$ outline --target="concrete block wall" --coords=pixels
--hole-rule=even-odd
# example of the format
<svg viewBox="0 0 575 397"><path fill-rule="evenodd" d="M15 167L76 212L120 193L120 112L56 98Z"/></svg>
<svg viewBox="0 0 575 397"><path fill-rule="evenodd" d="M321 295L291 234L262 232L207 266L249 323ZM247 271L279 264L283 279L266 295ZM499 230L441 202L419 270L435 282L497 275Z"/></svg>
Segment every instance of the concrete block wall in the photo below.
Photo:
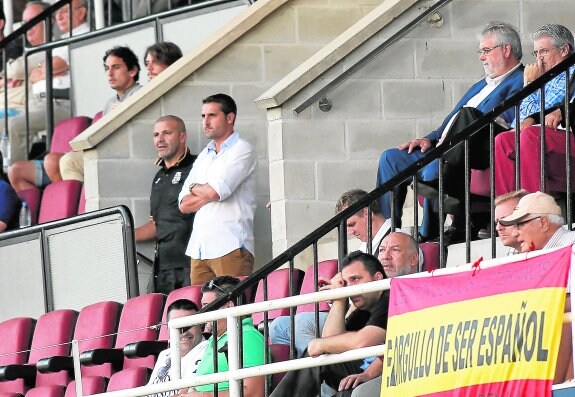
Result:
<svg viewBox="0 0 575 397"><path fill-rule="evenodd" d="M440 125L443 119L472 84L484 76L482 67L476 54L480 30L486 22L496 20L510 22L519 29L523 42L524 54L523 63L532 63L530 33L545 23L560 23L575 31L575 3L571 0L454 0L441 10L443 26L434 28L425 22L385 51L369 64L327 95L334 105L329 112L321 112L317 102L298 115L292 111L328 82L400 28L406 19L402 17L377 34L315 81L277 108L268 110L268 134L273 251L276 256L327 220L333 212L335 201L344 190L358 187L369 191L375 187L378 160L382 151L416 137L422 137ZM334 233L324 240L327 249L320 249L320 260L337 257L336 246L331 243ZM408 196L403 219L412 219L412 198ZM311 252L305 252L301 258L302 263L311 262ZM403 226L411 226L407 220Z"/></svg>
<svg viewBox="0 0 575 397"><path fill-rule="evenodd" d="M271 242L277 228L286 228L281 224L272 226L270 213L265 206L270 197L270 185L278 182L271 176L268 150L270 146L267 129L266 113L254 106L254 100L278 80L379 4L382 0L294 0L288 2L225 50L143 111L92 150L85 151L85 165L86 179L91 186L87 189L88 209L103 208L124 203L133 211L136 225L144 223L149 217L149 191L156 168L153 162L155 154L152 144L152 130L154 121L162 115L174 114L185 119L189 136L188 143L193 153L199 153L207 143L201 127L201 99L213 93L222 92L232 95L238 103L237 131L255 146L259 159L258 174L258 205L255 222L256 242L256 267L272 259ZM287 172L290 186L303 178L310 181L314 154L308 151L307 157L308 163L295 161L277 165ZM318 203L316 213L325 219L333 213L329 205ZM297 236L308 230L307 218L293 219L300 227L292 232ZM301 183L299 192L310 200L316 196L306 193L312 183ZM339 147L343 151L343 140Z"/></svg>

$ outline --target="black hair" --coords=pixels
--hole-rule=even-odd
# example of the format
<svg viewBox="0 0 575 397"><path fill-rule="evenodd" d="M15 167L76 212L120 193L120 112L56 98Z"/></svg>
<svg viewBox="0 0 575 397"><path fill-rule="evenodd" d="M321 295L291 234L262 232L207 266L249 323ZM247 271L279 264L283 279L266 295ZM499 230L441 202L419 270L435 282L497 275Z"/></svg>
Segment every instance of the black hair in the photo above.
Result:
<svg viewBox="0 0 575 397"><path fill-rule="evenodd" d="M110 55L118 57L122 59L126 65L128 70L130 71L136 68L136 74L134 78L135 83L139 81L139 77L140 67L138 59L136 55L129 47L123 46L117 46L107 50L103 58L104 64Z"/></svg>
<svg viewBox="0 0 575 397"><path fill-rule="evenodd" d="M360 251L354 251L345 256L342 261L341 265L342 269L348 266L352 263L358 261L362 263L371 276L373 276L379 272L383 274L385 279L386 276L382 265L378 258L371 254Z"/></svg>
<svg viewBox="0 0 575 397"><path fill-rule="evenodd" d="M178 299L171 303L168 307L167 311L168 315L172 310L178 310L195 311L199 311L199 309L197 305L192 301L187 299Z"/></svg>
<svg viewBox="0 0 575 397"><path fill-rule="evenodd" d="M220 104L221 111L225 114L234 113L237 117L237 107L235 102L233 98L228 95L221 93L211 95L201 101L203 104L210 103L216 103Z"/></svg>
<svg viewBox="0 0 575 397"><path fill-rule="evenodd" d="M144 59L150 53L161 63L167 66L170 66L183 56L181 49L175 44L171 42L162 42L151 45L147 48L145 54Z"/></svg>

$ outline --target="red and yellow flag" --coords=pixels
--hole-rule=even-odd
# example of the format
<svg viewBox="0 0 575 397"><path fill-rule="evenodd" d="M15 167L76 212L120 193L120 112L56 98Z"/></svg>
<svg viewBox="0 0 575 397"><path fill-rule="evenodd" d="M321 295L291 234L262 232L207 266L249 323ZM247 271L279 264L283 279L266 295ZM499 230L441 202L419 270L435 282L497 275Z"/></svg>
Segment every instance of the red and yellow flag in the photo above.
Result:
<svg viewBox="0 0 575 397"><path fill-rule="evenodd" d="M392 281L386 349L383 372L382 397L432 396L436 397L489 396L551 396L551 388L561 334L567 282L572 249L567 248L524 260L468 272L425 278L399 278Z"/></svg>

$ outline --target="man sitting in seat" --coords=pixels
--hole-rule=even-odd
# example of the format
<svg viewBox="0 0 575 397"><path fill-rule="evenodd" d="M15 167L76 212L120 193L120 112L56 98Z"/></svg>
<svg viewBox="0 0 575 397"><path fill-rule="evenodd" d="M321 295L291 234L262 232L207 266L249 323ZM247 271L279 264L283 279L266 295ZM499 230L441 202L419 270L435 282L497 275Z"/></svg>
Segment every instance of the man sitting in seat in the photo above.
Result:
<svg viewBox="0 0 575 397"><path fill-rule="evenodd" d="M494 225L498 235L500 237L502 244L508 248L507 255L513 255L521 251L521 245L514 234L514 226L505 226L501 224L500 220L512 214L520 199L529 193L525 190L521 189L516 191L510 192L500 196L495 199L494 220Z"/></svg>
<svg viewBox="0 0 575 397"><path fill-rule="evenodd" d="M439 145L466 125L466 121L458 120L470 113L472 108L482 113L488 112L522 88L523 76L523 69L519 62L522 56L521 42L518 34L513 27L505 23L492 23L483 29L479 45L479 58L487 76L472 86L445 119L440 127L425 137L412 140L394 148L384 151L380 159L377 180L378 187L425 156L428 149ZM402 208L406 197L407 183L402 183L394 189L395 212L391 214L391 193L385 193L380 200L380 206L385 219L393 216L396 227L401 227ZM431 200L427 199L424 202L424 213L419 233L424 241L437 237L443 224L434 211ZM423 181L433 181L438 179L438 159L420 170L418 176ZM457 197L463 185L458 178L446 178L444 188ZM478 140L479 144L474 146L473 150L477 158L485 162L484 152L488 151L489 145ZM503 123L510 123L514 117L513 108L501 115ZM463 164L450 163L451 169L461 171ZM451 232L455 241L457 232L461 237L461 229Z"/></svg>
<svg viewBox="0 0 575 397"><path fill-rule="evenodd" d="M539 125L534 125L539 118L539 113L541 109L541 95L539 89L524 99L520 106L520 169L521 187L531 192L540 191L540 171L541 167L540 150L540 139L541 129ZM573 54L575 47L573 34L565 27L558 24L549 24L543 26L533 33L535 63L526 66L524 76L524 84L527 85ZM545 116L545 156L552 154L559 159L560 163L553 163L552 167L548 166L546 178L549 182L547 186L547 191L565 191L566 186L565 159L565 130L558 129L561 119L561 112L557 110ZM498 135L495 140L495 187L497 196L515 190L515 129ZM565 88L566 82L564 73L560 73L553 79L546 83L544 89L545 109L549 109L562 102L565 96ZM571 146L575 148L575 140L570 133ZM575 71L575 66L571 66L570 71L571 77ZM575 162L575 156L572 152L571 160Z"/></svg>
<svg viewBox="0 0 575 397"><path fill-rule="evenodd" d="M389 291L379 291L357 295L350 298L353 305L348 314L348 298L334 300L324 325L321 338L314 339L308 344L307 355L314 357L328 353L341 353L352 349L383 344L385 340L389 299ZM318 379L334 389L338 388L341 380L347 376L362 373L364 360L353 361L318 367L305 368L288 372L270 396L274 397L316 395L321 391ZM385 275L381 264L375 256L358 251L355 251L346 256L341 263L342 269L322 290L360 284L384 279ZM417 265L417 249L412 257Z"/></svg>
<svg viewBox="0 0 575 397"><path fill-rule="evenodd" d="M208 342L203 337L201 325L197 325L187 329L183 329L180 338L181 370L181 377L186 378L193 377L202 358ZM171 374L172 363L170 355L172 351L168 348L159 354L148 384L149 385L167 382L175 378ZM167 320L194 315L198 312L198 308L194 302L186 299L180 299L171 303L167 310ZM168 397L176 394L176 390L152 395L148 397Z"/></svg>
<svg viewBox="0 0 575 397"><path fill-rule="evenodd" d="M197 376L215 373L214 367L213 344L217 343L217 372L223 372L228 371L228 355L227 320L224 318L217 321L217 333L209 338L204 355L196 371ZM253 325L251 317L242 318L243 368L257 366L265 364L264 346L265 342L263 336ZM230 276L219 276L205 283L202 287L202 306L204 307L221 297L225 296L239 284L240 280ZM243 397L263 397L264 393L265 375L243 379ZM213 396L214 384L209 384L190 388L186 391L182 391L179 395L188 397ZM229 382L217 383L218 396L225 397L229 396ZM219 308L221 309L235 306L234 302L229 301Z"/></svg>

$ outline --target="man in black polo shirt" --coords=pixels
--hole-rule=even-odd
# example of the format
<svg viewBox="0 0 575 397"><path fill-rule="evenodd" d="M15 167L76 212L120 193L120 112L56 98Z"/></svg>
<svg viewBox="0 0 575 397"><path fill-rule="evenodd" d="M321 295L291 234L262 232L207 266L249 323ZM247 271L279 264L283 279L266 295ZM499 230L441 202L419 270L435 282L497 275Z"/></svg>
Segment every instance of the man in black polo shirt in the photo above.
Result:
<svg viewBox="0 0 575 397"><path fill-rule="evenodd" d="M154 125L153 140L159 157L155 164L161 167L153 180L150 200L151 216L149 221L135 230L136 242L156 240L156 245L154 263L154 273L155 291L167 294L173 290L190 284L190 260L185 254L185 249L192 229L194 213L182 214L178 207L178 196L197 156L191 154L186 145L187 133L183 120L176 116L168 115L159 118Z"/></svg>
<svg viewBox="0 0 575 397"><path fill-rule="evenodd" d="M350 297L354 310L349 314L347 298L335 300L330 310L322 332L322 337L311 341L308 346L307 354L314 357L326 353L340 353L357 348L377 345L385 343L389 298L389 291L378 291ZM317 381L319 371L319 377L334 389L338 389L341 380L350 375L361 373L366 367L363 359L320 367L307 368L288 372L271 395L271 397L316 396L320 390L320 385ZM356 250L342 260L342 270L322 289L339 288L384 279L385 275L382 265L376 257Z"/></svg>

